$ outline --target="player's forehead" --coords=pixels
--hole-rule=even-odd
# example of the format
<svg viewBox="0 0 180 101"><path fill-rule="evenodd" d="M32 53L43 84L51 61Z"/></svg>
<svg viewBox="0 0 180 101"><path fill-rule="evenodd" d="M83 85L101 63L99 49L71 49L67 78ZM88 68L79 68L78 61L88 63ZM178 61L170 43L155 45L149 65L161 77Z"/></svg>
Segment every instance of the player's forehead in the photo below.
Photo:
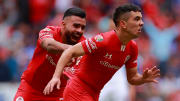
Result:
<svg viewBox="0 0 180 101"><path fill-rule="evenodd" d="M84 18L82 18L78 16L69 16L65 18L64 17L64 21L67 23L73 23L71 24L75 23L79 24L86 25L86 19Z"/></svg>
<svg viewBox="0 0 180 101"><path fill-rule="evenodd" d="M142 13L138 11L134 12L135 11L130 11L129 13L131 18L136 18L137 17L142 18Z"/></svg>
<svg viewBox="0 0 180 101"><path fill-rule="evenodd" d="M138 18L142 19L142 15L141 12L137 11L129 11L131 12L127 12L121 15L120 18L121 20L125 20L126 21L130 19L133 19L138 17Z"/></svg>

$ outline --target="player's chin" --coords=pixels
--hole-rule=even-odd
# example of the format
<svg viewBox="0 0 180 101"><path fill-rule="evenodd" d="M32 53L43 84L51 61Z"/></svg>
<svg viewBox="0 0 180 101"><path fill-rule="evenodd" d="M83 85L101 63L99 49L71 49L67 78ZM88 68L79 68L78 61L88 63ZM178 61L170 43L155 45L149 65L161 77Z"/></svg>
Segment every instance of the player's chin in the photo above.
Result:
<svg viewBox="0 0 180 101"><path fill-rule="evenodd" d="M134 37L136 38L140 36L141 32L142 31L138 31L135 35L134 33Z"/></svg>
<svg viewBox="0 0 180 101"><path fill-rule="evenodd" d="M141 33L135 33L131 35L133 39L134 38L138 38L140 34Z"/></svg>
<svg viewBox="0 0 180 101"><path fill-rule="evenodd" d="M78 43L79 41L79 39L71 38L71 42L73 45Z"/></svg>

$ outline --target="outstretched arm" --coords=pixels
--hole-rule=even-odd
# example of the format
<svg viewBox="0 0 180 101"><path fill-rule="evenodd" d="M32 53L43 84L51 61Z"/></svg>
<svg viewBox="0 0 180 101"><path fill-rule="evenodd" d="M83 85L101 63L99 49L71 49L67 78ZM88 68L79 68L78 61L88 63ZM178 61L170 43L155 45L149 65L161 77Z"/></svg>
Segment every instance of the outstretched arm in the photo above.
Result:
<svg viewBox="0 0 180 101"><path fill-rule="evenodd" d="M72 46L70 45L64 44L55 40L55 35L57 34L61 34L57 32L57 28L53 26L47 26L46 28L42 29L39 33L38 43L40 44L42 48L43 48L49 52L52 53L61 53L66 49Z"/></svg>
<svg viewBox="0 0 180 101"><path fill-rule="evenodd" d="M55 72L53 76L54 77L60 78L58 77L60 77L64 67L65 67L70 60L74 57L78 57L84 55L85 53L81 44L82 43L79 43L74 46L70 48L65 51L64 52L58 62L56 68Z"/></svg>
<svg viewBox="0 0 180 101"><path fill-rule="evenodd" d="M153 68L147 69L144 71L142 75L137 72L137 67L135 68L126 68L128 82L133 85L140 85L146 83L155 82L153 83L158 83L157 79L156 81L155 79L160 76L160 70L156 68L158 67L154 66Z"/></svg>
<svg viewBox="0 0 180 101"><path fill-rule="evenodd" d="M64 51L66 49L72 46L70 45L69 45L58 42L55 40L51 38L46 38L42 40L41 43L41 47L48 51L48 52L53 53L60 53Z"/></svg>
<svg viewBox="0 0 180 101"><path fill-rule="evenodd" d="M64 51L57 64L55 72L52 78L45 88L44 90L44 94L46 95L53 91L54 86L58 85L57 86L57 89L60 89L60 79L63 69L72 58L75 57L81 56L85 54L85 53L81 44L82 43L79 43L75 45L70 48L68 48L68 49Z"/></svg>

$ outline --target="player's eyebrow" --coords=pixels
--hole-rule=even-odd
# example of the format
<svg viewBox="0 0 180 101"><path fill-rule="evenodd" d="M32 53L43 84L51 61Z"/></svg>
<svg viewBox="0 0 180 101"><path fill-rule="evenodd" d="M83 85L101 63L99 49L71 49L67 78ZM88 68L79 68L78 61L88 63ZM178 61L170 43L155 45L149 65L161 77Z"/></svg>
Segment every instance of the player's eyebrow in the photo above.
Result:
<svg viewBox="0 0 180 101"><path fill-rule="evenodd" d="M142 19L142 16L137 16L133 19L138 20Z"/></svg>
<svg viewBox="0 0 180 101"><path fill-rule="evenodd" d="M85 27L85 25L83 24L77 23L72 24L76 27L82 27L83 30Z"/></svg>

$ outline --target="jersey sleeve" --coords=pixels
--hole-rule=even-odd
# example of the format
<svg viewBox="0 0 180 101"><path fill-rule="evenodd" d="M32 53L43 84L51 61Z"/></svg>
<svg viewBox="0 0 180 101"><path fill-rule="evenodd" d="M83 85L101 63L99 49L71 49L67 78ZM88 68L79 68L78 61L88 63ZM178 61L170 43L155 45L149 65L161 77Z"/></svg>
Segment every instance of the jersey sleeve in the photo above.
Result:
<svg viewBox="0 0 180 101"><path fill-rule="evenodd" d="M91 38L85 40L81 42L83 48L86 54L91 54L95 52L96 52L102 48L104 43L104 39L103 35L99 34Z"/></svg>
<svg viewBox="0 0 180 101"><path fill-rule="evenodd" d="M137 62L138 52L138 48L136 44L134 44L131 49L131 54L129 59L125 64L126 68L132 68L137 67Z"/></svg>
<svg viewBox="0 0 180 101"><path fill-rule="evenodd" d="M43 42L41 41L47 38L55 39L53 37L53 36L55 32L55 28L52 26L47 26L47 27L43 29L39 32L39 36L38 41L39 43Z"/></svg>

